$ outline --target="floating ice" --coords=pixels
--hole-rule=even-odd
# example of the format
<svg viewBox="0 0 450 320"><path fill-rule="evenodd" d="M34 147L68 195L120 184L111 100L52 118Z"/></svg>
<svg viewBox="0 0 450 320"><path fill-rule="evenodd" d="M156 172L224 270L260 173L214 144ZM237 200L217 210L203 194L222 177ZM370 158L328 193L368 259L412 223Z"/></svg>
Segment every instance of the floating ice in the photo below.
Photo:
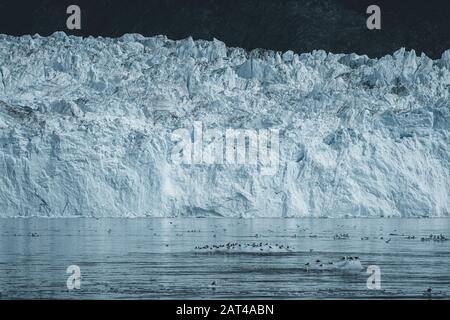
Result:
<svg viewBox="0 0 450 320"><path fill-rule="evenodd" d="M363 268L359 258L357 257L342 257L339 261L333 262L334 261L329 262L325 262L318 260L311 262L306 263L304 267L306 271L331 271L335 270L346 271L361 271Z"/></svg>
<svg viewBox="0 0 450 320"><path fill-rule="evenodd" d="M58 33L49 37L31 36L15 37L0 35L0 217L30 216L196 216L263 217L314 216L448 216L450 211L450 99L450 51L445 52L440 60L434 61L425 56L401 49L390 56L374 59L354 54L333 54L322 51L301 54L256 50L250 52L237 48L229 48L219 41L169 40L163 36L148 38L138 35L126 35L120 38L81 38ZM262 176L253 166L200 165L180 165L172 163L170 156L174 144L169 135L178 128L190 128L195 121L201 121L206 127L223 131L228 128L280 129L280 164L275 176Z"/></svg>
<svg viewBox="0 0 450 320"><path fill-rule="evenodd" d="M295 250L293 246L261 242L257 243L253 242L254 243L236 243L216 244L200 246L197 246L193 249L198 252L223 253L277 253L292 252Z"/></svg>

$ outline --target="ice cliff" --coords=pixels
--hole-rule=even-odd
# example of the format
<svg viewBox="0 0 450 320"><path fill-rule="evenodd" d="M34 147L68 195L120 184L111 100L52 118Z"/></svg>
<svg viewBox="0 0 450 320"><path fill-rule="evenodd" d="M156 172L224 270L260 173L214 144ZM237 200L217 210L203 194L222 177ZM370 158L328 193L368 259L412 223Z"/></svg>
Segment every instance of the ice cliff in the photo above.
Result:
<svg viewBox="0 0 450 320"><path fill-rule="evenodd" d="M445 52L439 61L403 49L377 60L354 54L333 54L322 51L301 54L231 48L219 41L169 40L163 36L148 38L137 35L126 35L118 39L100 38L82 38L56 33L49 37L31 36L15 37L0 35L0 216L219 216L242 217L265 216L279 217L298 216L450 216L450 51ZM275 175L262 175L254 166L200 165L175 164L170 157L174 144L170 134L178 128L191 128L196 120L208 128L280 129L280 164Z"/></svg>

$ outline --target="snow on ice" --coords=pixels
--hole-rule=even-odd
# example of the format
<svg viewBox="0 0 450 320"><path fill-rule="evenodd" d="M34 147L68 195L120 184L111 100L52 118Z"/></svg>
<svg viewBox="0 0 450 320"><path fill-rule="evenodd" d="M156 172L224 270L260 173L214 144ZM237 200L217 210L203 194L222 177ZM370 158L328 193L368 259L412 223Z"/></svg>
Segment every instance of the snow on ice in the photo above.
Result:
<svg viewBox="0 0 450 320"><path fill-rule="evenodd" d="M163 36L148 38L132 33L117 39L67 36L63 33L56 33L49 37L31 36L0 36L0 217L35 216L184 216L275 217L304 216L322 217L363 216L448 216L450 212L450 50L438 61L403 49L378 59L352 54L335 54L318 51L302 54L232 48L219 41L170 40ZM280 159L275 175L261 175L255 166L237 165L176 164L169 158L175 144L170 134L180 128L191 128L197 120L210 129L242 128L252 130L279 129Z"/></svg>

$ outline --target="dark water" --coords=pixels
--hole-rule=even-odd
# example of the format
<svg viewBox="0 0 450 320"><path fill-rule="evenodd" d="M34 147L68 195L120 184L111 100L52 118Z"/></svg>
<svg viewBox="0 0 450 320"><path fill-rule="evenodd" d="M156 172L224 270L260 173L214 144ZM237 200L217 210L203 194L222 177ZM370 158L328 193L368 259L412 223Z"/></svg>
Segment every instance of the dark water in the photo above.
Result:
<svg viewBox="0 0 450 320"><path fill-rule="evenodd" d="M442 53L450 47L450 2L442 0L410 0L406 1L394 0L297 0L293 1L273 0L218 1L214 0L197 1L175 0L79 0L75 1L81 8L81 30L67 30L66 25L66 8L74 2L70 0L51 1L47 0L17 0L13 1L1 1L0 20L0 33L18 35L31 34L49 35L56 31L60 31L81 36L120 36L125 33L138 33L148 36L165 34L172 39L183 39L191 36L195 39L219 39L229 46L242 47L247 49L264 48L283 51L290 50L300 53L320 49L337 53L349 53L354 52L375 57L391 54L402 47L413 49L419 54L423 52L435 59L440 58ZM381 9L381 31L367 29L366 20L369 16L366 12L368 6L376 3Z"/></svg>
<svg viewBox="0 0 450 320"><path fill-rule="evenodd" d="M291 299L314 298L379 298L384 297L407 298L450 298L450 241L421 241L421 237L437 234L450 235L450 219L244 219L190 218L94 219L0 219L0 299L43 298L74 299L160 299L183 298L286 298ZM228 243L226 242L251 243L265 242L294 247L294 252L268 253L201 253L193 249L197 246ZM304 263L317 259L335 261L346 255L359 256L364 268L361 272L325 271L304 271ZM378 265L381 270L381 290L369 290L366 285L368 265ZM81 272L81 289L68 290L66 268L71 265L79 265ZM337 240L333 237L339 233L348 233L349 239ZM428 288L432 288L431 294L424 293Z"/></svg>

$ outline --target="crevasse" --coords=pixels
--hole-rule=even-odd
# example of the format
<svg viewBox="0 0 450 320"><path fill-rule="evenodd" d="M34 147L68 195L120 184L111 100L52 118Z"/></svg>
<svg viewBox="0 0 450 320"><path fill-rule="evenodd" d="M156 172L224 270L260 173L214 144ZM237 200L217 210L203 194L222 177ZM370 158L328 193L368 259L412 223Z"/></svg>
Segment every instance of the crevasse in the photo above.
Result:
<svg viewBox="0 0 450 320"><path fill-rule="evenodd" d="M0 217L35 216L109 216L114 217L135 216L320 217L365 216L448 216L450 212L450 51L446 51L439 61L402 49L391 55L373 59L355 54L335 54L318 51L301 54L231 48L219 41L170 40L163 36L147 38L132 33L117 39L67 36L62 32L48 36L0 36ZM170 156L174 144L169 135L178 128L190 128L196 120L208 128L280 129L280 163L276 175L264 176L250 166L205 165L174 164Z"/></svg>

